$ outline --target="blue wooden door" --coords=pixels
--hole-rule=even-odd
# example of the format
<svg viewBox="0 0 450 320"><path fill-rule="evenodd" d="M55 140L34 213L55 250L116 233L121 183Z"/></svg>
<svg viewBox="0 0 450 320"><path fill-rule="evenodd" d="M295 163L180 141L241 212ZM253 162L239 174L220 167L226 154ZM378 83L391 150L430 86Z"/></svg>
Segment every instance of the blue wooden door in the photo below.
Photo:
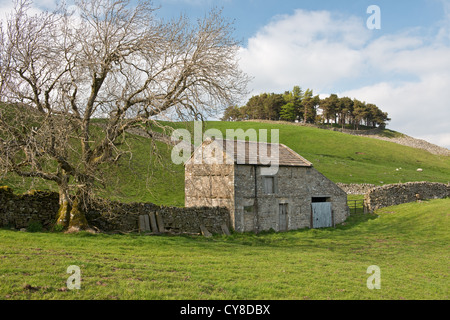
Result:
<svg viewBox="0 0 450 320"><path fill-rule="evenodd" d="M316 203L312 203L312 212L313 228L321 228L332 227L332 220L331 203L329 202L318 202Z"/></svg>

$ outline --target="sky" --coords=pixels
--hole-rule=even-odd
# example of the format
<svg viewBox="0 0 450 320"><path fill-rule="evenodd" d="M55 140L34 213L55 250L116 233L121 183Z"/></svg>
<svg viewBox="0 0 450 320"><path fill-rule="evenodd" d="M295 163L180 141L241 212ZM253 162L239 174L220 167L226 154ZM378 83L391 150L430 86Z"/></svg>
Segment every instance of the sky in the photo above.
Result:
<svg viewBox="0 0 450 320"><path fill-rule="evenodd" d="M312 0L153 0L154 5L160 7L155 14L164 18L178 17L181 13L194 20L203 17L213 8L222 8L223 15L235 23L234 37L240 41L239 60L241 69L254 79L249 85L250 95L266 92L283 93L297 85L304 89L311 89L323 98L333 93L375 104L392 118L388 128L446 147L450 149L450 0ZM379 29L368 28L375 12L366 10L373 4L379 7ZM42 10L52 8L54 0L36 0L34 5ZM11 0L0 0L0 13L11 7Z"/></svg>

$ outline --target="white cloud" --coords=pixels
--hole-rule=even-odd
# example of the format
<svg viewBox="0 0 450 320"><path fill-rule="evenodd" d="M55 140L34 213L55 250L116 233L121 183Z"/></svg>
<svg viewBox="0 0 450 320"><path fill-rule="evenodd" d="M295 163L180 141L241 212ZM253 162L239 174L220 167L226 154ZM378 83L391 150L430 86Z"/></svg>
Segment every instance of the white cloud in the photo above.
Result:
<svg viewBox="0 0 450 320"><path fill-rule="evenodd" d="M39 14L45 11L49 11L54 10L57 6L57 0L34 0L31 5L28 14L31 15ZM5 20L8 15L14 11L14 0L0 0L0 20Z"/></svg>
<svg viewBox="0 0 450 320"><path fill-rule="evenodd" d="M253 37L249 39L247 47L241 50L241 64L244 70L255 77L254 87L260 90L272 90L277 91L289 89L294 83L320 91L340 79L352 77L352 70L360 69L363 63L362 56L359 50L371 36L361 20L353 17L343 17L335 16L326 11L312 12L296 10L293 16L278 16L273 22L266 26Z"/></svg>
<svg viewBox="0 0 450 320"><path fill-rule="evenodd" d="M341 96L355 97L362 100L376 104L383 110L389 113L392 120L389 126L393 129L418 138L427 136L431 139L430 142L444 146L449 147L450 129L449 121L450 117L450 92L448 89L450 85L450 76L436 75L431 75L421 79L419 82L412 82L400 84L388 83L380 83L358 89L346 91L339 94ZM446 141L446 145L441 143Z"/></svg>
<svg viewBox="0 0 450 320"><path fill-rule="evenodd" d="M445 1L448 10L447 19L439 22L439 29L429 38L429 31L419 28L403 31L397 34L388 34L375 38L373 32L367 29L363 20L352 16L344 17L325 11L308 11L298 10L292 15L279 16L248 41L248 46L241 49L241 65L244 71L255 77L253 84L254 94L261 92L282 92L290 89L295 85L313 89L315 93L331 92L376 104L393 119L389 127L415 137L421 138L426 137L433 143L450 148L450 45L443 35L450 35L450 1ZM422 35L428 32L428 38Z"/></svg>

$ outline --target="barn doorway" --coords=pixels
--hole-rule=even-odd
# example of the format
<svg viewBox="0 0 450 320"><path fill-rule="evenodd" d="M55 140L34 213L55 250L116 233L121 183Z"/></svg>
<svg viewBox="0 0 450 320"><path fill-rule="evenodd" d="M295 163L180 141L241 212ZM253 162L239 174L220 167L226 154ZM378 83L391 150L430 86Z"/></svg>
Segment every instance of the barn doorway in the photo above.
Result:
<svg viewBox="0 0 450 320"><path fill-rule="evenodd" d="M244 230L247 231L252 231L256 232L255 215L255 209L253 205L249 205L251 206L244 206Z"/></svg>
<svg viewBox="0 0 450 320"><path fill-rule="evenodd" d="M286 203L280 203L279 206L279 231L288 231L288 204Z"/></svg>
<svg viewBox="0 0 450 320"><path fill-rule="evenodd" d="M311 201L312 213L312 228L325 228L333 226L332 211L331 206L331 197L313 197Z"/></svg>

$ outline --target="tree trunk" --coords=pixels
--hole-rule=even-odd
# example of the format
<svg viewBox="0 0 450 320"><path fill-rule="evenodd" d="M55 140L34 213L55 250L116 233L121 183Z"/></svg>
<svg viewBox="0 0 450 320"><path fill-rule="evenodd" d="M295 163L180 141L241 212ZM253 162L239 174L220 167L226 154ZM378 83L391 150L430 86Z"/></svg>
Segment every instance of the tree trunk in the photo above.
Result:
<svg viewBox="0 0 450 320"><path fill-rule="evenodd" d="M68 227L70 231L74 231L85 230L89 229L89 226L87 220L85 216L85 207L84 202L82 198L82 195L81 197L77 195L73 203L70 213L70 219Z"/></svg>
<svg viewBox="0 0 450 320"><path fill-rule="evenodd" d="M68 188L66 184L62 184L60 185L59 186L59 204L60 206L58 211L56 225L62 226L63 228L67 228L69 224L70 218L71 205L70 201L70 197L68 192Z"/></svg>
<svg viewBox="0 0 450 320"><path fill-rule="evenodd" d="M56 225L62 226L64 229L68 229L71 231L76 231L85 230L89 229L89 225L85 216L86 205L88 198L87 193L82 191L78 191L73 202L70 198L68 186L65 182L59 186L59 203L60 207L58 211Z"/></svg>
<svg viewBox="0 0 450 320"><path fill-rule="evenodd" d="M72 205L72 210L71 208L70 213L69 230L72 231L89 230L89 225L87 221L85 213L86 209L89 199L88 192L83 189L78 190Z"/></svg>
<svg viewBox="0 0 450 320"><path fill-rule="evenodd" d="M307 110L306 106L304 110L304 114L303 123L306 124L307 122L308 113L307 115Z"/></svg>

